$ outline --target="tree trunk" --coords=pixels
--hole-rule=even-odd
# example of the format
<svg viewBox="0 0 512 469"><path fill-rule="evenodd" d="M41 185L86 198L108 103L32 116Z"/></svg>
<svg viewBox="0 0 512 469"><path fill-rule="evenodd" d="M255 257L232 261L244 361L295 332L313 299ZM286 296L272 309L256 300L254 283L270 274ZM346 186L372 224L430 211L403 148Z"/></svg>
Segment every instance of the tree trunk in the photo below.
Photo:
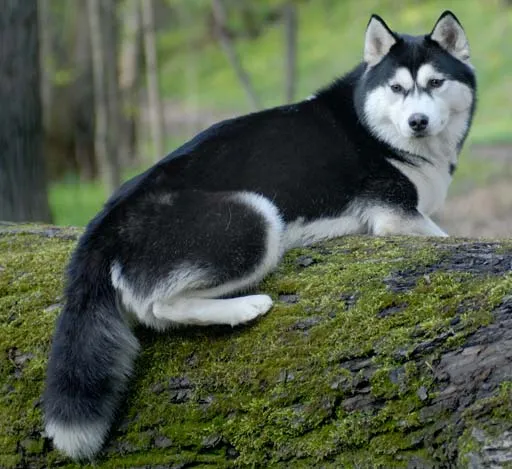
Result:
<svg viewBox="0 0 512 469"><path fill-rule="evenodd" d="M54 73L53 62L51 59L53 44L53 40L52 29L53 21L50 4L50 0L38 0L38 23L39 33L40 63L41 73L40 77L41 87L41 96L43 120L43 127L47 129L49 119L50 111L53 95L53 85L52 81Z"/></svg>
<svg viewBox="0 0 512 469"><path fill-rule="evenodd" d="M82 180L91 180L97 175L94 150L94 111L90 39L87 18L87 9L86 0L76 0L65 2L51 2L47 0L39 0L41 58L43 74L42 92L43 98L44 141L44 151L48 180L59 179L69 174L79 174Z"/></svg>
<svg viewBox="0 0 512 469"><path fill-rule="evenodd" d="M435 240L401 237L386 239L361 236L344 238L287 254L276 273L268 277L256 290L270 294L276 302L271 311L253 324L238 328L220 327L179 329L163 334L141 329L137 331L142 347L128 398L97 468L128 467L132 468L191 467L246 468L429 468L506 469L512 462L512 281L512 242L506 241ZM0 364L0 468L64 466L69 462L52 449L43 432L40 399L54 320L62 303L62 272L80 231L36 226L0 226L0 348L3 352Z"/></svg>
<svg viewBox="0 0 512 469"><path fill-rule="evenodd" d="M45 171L42 147L43 132L38 31L38 21L37 0L14 1L10 0L0 0L0 101L1 105L0 118L0 220L23 221L50 221L51 217L48 203Z"/></svg>
<svg viewBox="0 0 512 469"><path fill-rule="evenodd" d="M150 123L155 155L154 156L155 162L164 156L164 119L160 94L158 71L158 64L154 12L154 6L152 1L142 1L141 7L143 26L144 48L145 52L149 109L150 115Z"/></svg>
<svg viewBox="0 0 512 469"><path fill-rule="evenodd" d="M108 57L104 24L106 12L101 7L106 5L100 0L88 0L88 15L89 19L93 65L95 113L95 148L100 168L101 176L108 194L112 193L121 183L119 162L117 158L117 152L112 152L109 140L109 133L114 131L115 123L111 122L109 102L109 81L107 68L113 66L107 62ZM109 6L114 3L109 0Z"/></svg>
<svg viewBox="0 0 512 469"><path fill-rule="evenodd" d="M90 27L89 21L84 21L88 13L87 0L76 0L75 34L75 45L73 59L75 79L71 85L73 91L72 96L73 101L72 112L74 119L73 126L75 159L81 181L95 180L98 175L98 167L95 150L95 113L94 84Z"/></svg>
<svg viewBox="0 0 512 469"><path fill-rule="evenodd" d="M290 103L294 101L296 92L296 87L297 79L296 72L297 50L298 21L297 16L297 8L293 0L288 0L285 5L283 11L285 31L285 96L286 102Z"/></svg>
<svg viewBox="0 0 512 469"><path fill-rule="evenodd" d="M201 111L198 99L199 89L199 82L197 56L194 46L194 39L188 34L185 39L186 43L185 48L186 57L184 65L184 70L186 86L185 105L185 111L188 115L185 134L187 137L192 138L195 134L201 130L200 117ZM177 14L181 27L187 29L192 27L196 19L190 10L190 6L186 4L180 4L176 6Z"/></svg>
<svg viewBox="0 0 512 469"><path fill-rule="evenodd" d="M136 165L141 163L138 157L137 144L137 131L139 96L139 92L141 81L142 57L142 24L140 8L140 0L128 0L125 5L123 25L124 25L123 37L120 60L120 89L122 100L122 125L123 131L121 137L122 156L127 165Z"/></svg>
<svg viewBox="0 0 512 469"><path fill-rule="evenodd" d="M119 72L118 61L119 37L119 31L117 15L117 0L102 0L103 11L102 22L106 65L105 69L107 89L108 117L108 152L114 156L120 169L120 122L121 118L120 93L118 79Z"/></svg>
<svg viewBox="0 0 512 469"><path fill-rule="evenodd" d="M235 46L227 30L227 17L224 3L220 0L212 0L213 15L215 23L216 35L227 57L229 62L235 73L250 102L251 107L255 110L261 109L261 105L255 89L248 74L244 68L238 55L235 50Z"/></svg>

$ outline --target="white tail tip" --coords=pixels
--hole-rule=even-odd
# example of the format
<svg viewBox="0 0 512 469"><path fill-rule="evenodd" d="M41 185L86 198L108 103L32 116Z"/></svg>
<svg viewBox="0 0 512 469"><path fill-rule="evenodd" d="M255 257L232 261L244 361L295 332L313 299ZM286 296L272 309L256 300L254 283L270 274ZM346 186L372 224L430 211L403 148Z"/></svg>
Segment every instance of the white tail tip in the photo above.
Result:
<svg viewBox="0 0 512 469"><path fill-rule="evenodd" d="M48 437L52 439L55 447L59 450L73 459L91 459L101 448L104 442L108 429L108 425L100 423L86 423L82 425L65 425L49 421L46 425L46 430Z"/></svg>

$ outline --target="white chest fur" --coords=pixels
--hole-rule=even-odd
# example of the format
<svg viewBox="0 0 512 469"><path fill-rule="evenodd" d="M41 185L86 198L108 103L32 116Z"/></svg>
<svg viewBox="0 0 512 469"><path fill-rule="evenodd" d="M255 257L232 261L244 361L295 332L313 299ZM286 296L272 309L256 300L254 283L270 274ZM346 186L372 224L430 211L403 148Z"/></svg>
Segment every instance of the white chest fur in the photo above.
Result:
<svg viewBox="0 0 512 469"><path fill-rule="evenodd" d="M418 203L417 208L422 214L429 215L435 213L441 209L446 198L449 186L451 182L452 178L449 172L449 163L445 161L434 164L425 162L418 166L414 166L394 160L387 160L392 164L411 180L416 187L418 195Z"/></svg>

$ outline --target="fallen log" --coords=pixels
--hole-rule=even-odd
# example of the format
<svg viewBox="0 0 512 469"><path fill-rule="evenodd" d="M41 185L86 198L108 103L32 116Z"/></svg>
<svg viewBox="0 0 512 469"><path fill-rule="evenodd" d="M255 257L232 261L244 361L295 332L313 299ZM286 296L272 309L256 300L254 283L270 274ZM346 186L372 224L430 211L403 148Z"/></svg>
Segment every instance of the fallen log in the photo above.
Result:
<svg viewBox="0 0 512 469"><path fill-rule="evenodd" d="M164 334L138 329L142 350L127 400L105 449L93 466L99 468L275 467L280 468L503 468L512 466L512 242L456 239L374 238L360 236L344 238L288 253L279 269L257 288L272 295L276 304L266 316L246 327L181 328ZM41 394L54 322L61 306L63 270L81 230L43 226L1 225L0 237L0 468L78 467L54 450L42 427Z"/></svg>

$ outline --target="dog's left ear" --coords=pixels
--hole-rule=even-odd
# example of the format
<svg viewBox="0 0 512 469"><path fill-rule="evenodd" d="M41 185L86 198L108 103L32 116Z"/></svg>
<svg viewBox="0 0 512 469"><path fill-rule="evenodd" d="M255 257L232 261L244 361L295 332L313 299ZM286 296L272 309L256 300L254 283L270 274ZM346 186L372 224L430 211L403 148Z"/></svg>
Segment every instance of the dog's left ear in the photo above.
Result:
<svg viewBox="0 0 512 469"><path fill-rule="evenodd" d="M450 11L445 11L437 21L430 35L430 39L434 40L443 48L452 55L461 61L469 64L470 54L469 44L465 33L460 23L454 14Z"/></svg>

